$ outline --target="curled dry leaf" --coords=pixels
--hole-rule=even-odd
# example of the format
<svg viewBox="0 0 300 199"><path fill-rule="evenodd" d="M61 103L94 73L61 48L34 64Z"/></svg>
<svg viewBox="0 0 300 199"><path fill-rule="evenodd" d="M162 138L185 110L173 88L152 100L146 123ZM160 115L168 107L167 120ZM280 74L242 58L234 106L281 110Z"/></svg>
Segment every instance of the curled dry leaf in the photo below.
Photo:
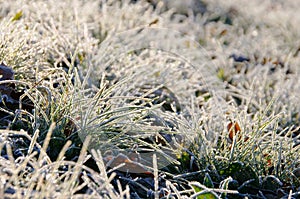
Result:
<svg viewBox="0 0 300 199"><path fill-rule="evenodd" d="M232 142L234 138L234 136L237 136L236 141L240 141L242 138L241 129L238 123L236 122L231 122L227 125L227 129L229 134L228 133L229 138L231 141ZM247 136L244 137L244 142L248 141L249 139L249 137ZM229 147L231 150L232 146L232 145L230 145Z"/></svg>
<svg viewBox="0 0 300 199"><path fill-rule="evenodd" d="M119 171L126 172L133 174L135 174L135 176L138 176L139 174L142 176L154 177L153 173L146 168L141 164L140 163L130 159L129 157L121 153L116 156L110 155L109 155L104 158L104 162L105 160L107 162L106 166L109 168L113 168L118 167L122 164L125 164L119 168L118 169Z"/></svg>
<svg viewBox="0 0 300 199"><path fill-rule="evenodd" d="M181 111L181 106L178 99L175 94L168 87L164 86L155 85L149 84L145 84L140 87L139 87L132 91L134 96L138 97L149 98L147 99L152 99L151 104L162 104L161 109L163 110L161 111L166 111L180 113ZM143 100L139 100L141 101L136 102L135 100L136 104L140 104L145 103ZM146 107L147 106L152 106L148 103L146 103Z"/></svg>
<svg viewBox="0 0 300 199"><path fill-rule="evenodd" d="M240 133L241 131L241 129L238 123L236 122L231 122L227 125L227 129L229 133L229 137L231 141L233 141L233 137Z"/></svg>
<svg viewBox="0 0 300 199"><path fill-rule="evenodd" d="M18 110L20 106L20 99L23 94L25 94L25 90L18 91L16 88L16 84L14 83L1 83L1 81L12 80L14 80L14 71L9 67L3 63L1 63L0 66L0 74L1 76L0 81L0 85L1 101L0 106L5 109L7 109L14 112L17 108ZM24 97L23 97L21 105L22 105L22 109L26 110L31 112L34 107L33 102L26 96ZM3 114L7 114L2 112L1 111L1 115L4 116Z"/></svg>

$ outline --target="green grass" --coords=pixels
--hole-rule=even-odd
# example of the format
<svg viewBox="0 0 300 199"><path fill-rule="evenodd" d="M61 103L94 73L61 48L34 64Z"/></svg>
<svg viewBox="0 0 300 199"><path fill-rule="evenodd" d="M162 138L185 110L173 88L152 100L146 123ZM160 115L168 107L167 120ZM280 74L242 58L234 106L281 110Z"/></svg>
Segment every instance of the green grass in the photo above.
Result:
<svg viewBox="0 0 300 199"><path fill-rule="evenodd" d="M266 1L262 3L258 1L207 1L204 13L195 13L175 6L171 9L172 3L152 5L143 1L132 3L117 0L103 1L46 1L38 0L34 3L27 1L0 2L0 62L14 70L14 76L0 81L1 100L0 109L0 198L234 198L299 198L300 179L299 144L300 108L298 95L300 91L299 72L299 39L297 6L291 1L280 2ZM228 128L229 123L236 123L240 127ZM0 69L1 78L6 77L4 71Z"/></svg>

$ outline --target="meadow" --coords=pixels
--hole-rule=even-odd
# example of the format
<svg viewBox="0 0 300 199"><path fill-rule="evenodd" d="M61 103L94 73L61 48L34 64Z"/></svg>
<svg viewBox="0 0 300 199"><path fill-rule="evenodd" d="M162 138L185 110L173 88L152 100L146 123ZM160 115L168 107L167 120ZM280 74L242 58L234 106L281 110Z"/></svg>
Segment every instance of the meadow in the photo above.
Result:
<svg viewBox="0 0 300 199"><path fill-rule="evenodd" d="M0 0L0 90L1 94L0 113L0 198L185 198L210 199L221 198L235 199L244 198L300 198L300 77L300 36L298 6L297 1L285 0L246 1L242 0L223 1L177 0L65 0L6 1Z"/></svg>

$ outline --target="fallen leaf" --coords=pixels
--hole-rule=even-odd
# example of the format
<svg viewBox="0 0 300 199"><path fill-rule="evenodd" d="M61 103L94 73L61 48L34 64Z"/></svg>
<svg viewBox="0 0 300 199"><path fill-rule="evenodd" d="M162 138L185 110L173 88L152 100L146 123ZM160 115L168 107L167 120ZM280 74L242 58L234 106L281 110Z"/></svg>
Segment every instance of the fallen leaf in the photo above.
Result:
<svg viewBox="0 0 300 199"><path fill-rule="evenodd" d="M34 107L34 105L32 101L25 95L24 97L25 91L23 90L20 91L16 89L16 87L15 83L1 83L0 85L1 101L0 106L5 109L7 109L13 112L17 109L19 109L20 107L20 102L21 102L21 108L28 111L31 112ZM0 82L3 81L10 80L14 80L14 71L3 63L1 63L0 66L0 76L1 74ZM1 112L1 116L6 116L4 115L8 113ZM21 96L23 96L21 101L20 100Z"/></svg>
<svg viewBox="0 0 300 199"><path fill-rule="evenodd" d="M231 141L233 141L233 137L237 135L237 134L241 132L241 129L238 123L236 122L231 122L227 125L227 129L229 133L229 137Z"/></svg>
<svg viewBox="0 0 300 199"><path fill-rule="evenodd" d="M135 174L135 176L138 176L140 173L143 177L145 175L149 177L154 177L153 173L146 168L145 167L145 166L137 162L132 160L127 156L121 153L116 156L113 156L105 157L106 161L108 160L106 166L110 168L114 168L120 166L121 164L125 164L117 169L123 172Z"/></svg>

